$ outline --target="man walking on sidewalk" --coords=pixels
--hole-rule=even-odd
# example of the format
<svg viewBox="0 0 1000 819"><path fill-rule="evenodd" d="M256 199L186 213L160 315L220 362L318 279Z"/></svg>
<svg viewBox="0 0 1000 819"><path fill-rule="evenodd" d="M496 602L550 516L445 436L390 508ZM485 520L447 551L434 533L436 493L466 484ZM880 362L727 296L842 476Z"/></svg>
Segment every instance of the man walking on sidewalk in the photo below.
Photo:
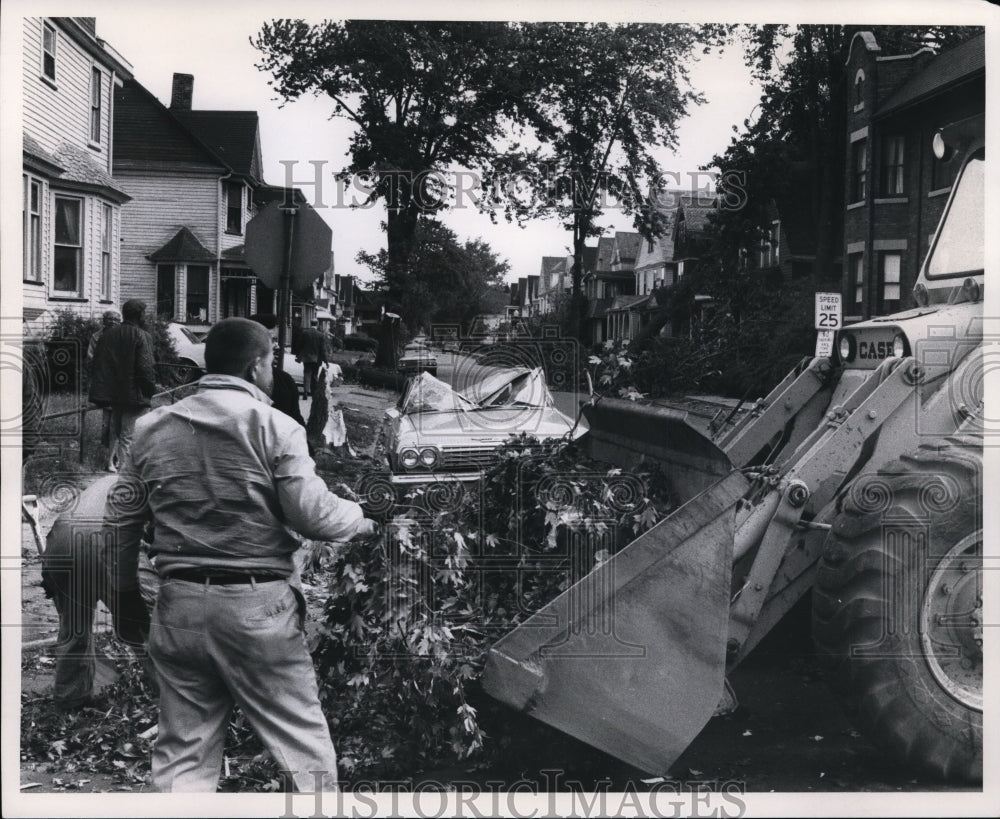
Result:
<svg viewBox="0 0 1000 819"><path fill-rule="evenodd" d="M95 349L89 394L90 402L111 409L110 430L111 450L109 454L108 471L114 472L128 454L136 419L149 410L155 389L155 372L152 339L143 327L146 305L142 300L129 300L122 307L124 323L104 329Z"/></svg>
<svg viewBox="0 0 1000 819"><path fill-rule="evenodd" d="M239 317L215 323L205 342L207 372L194 395L152 412L137 423L134 447L107 507L107 536L118 544L117 584L125 588L136 585L136 559L143 526L150 517L155 527L151 549L162 585L152 619L149 651L160 683L160 728L152 756L152 783L156 791L216 791L232 705L237 703L280 767L289 772L297 790L336 787L336 757L327 722L320 707L315 671L304 638L305 599L291 583L294 552L300 545L288 529L318 540L343 540L377 533L377 524L365 519L359 505L330 493L308 455L304 428L270 405L273 352L269 332L259 324ZM317 783L312 771L324 772Z"/></svg>
<svg viewBox="0 0 1000 819"><path fill-rule="evenodd" d="M328 362L326 336L318 328L318 321L312 320L312 326L303 330L300 337L296 357L304 366L303 382L306 396L312 397L316 389L319 369L322 364Z"/></svg>

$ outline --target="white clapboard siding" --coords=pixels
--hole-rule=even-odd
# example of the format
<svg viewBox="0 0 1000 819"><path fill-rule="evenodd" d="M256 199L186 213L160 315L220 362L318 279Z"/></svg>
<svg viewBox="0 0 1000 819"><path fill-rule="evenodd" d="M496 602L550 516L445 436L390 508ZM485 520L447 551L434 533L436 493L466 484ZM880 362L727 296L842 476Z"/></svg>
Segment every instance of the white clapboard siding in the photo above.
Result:
<svg viewBox="0 0 1000 819"><path fill-rule="evenodd" d="M41 183L40 200L40 255L41 285L32 283L22 286L24 308L45 309L47 305L48 281L48 273L51 262L50 225L49 189L47 181L41 176L34 174L28 175Z"/></svg>
<svg viewBox="0 0 1000 819"><path fill-rule="evenodd" d="M154 176L132 171L120 171L116 178L133 199L122 207L121 244L121 299L139 298L151 305L156 300L156 265L146 257L169 241L181 227L187 227L210 252L218 255L218 201L219 174L204 175L160 174Z"/></svg>
<svg viewBox="0 0 1000 819"><path fill-rule="evenodd" d="M110 66L99 64L56 24L56 79L54 84L43 78L42 61L42 18L25 18L23 29L23 128L49 152L54 152L64 142L89 149L96 163L110 173L110 117L112 92ZM90 142L91 74L95 63L102 71L102 123L100 144Z"/></svg>
<svg viewBox="0 0 1000 819"><path fill-rule="evenodd" d="M247 224L253 216L252 203L248 206L248 202L252 197L252 193L249 187L244 186L243 199L243 231L239 234L233 234L225 232L225 227L227 223L227 202L225 194L221 192L218 202L218 215L219 223L222 227L221 244L222 249L226 250L245 244L245 232Z"/></svg>

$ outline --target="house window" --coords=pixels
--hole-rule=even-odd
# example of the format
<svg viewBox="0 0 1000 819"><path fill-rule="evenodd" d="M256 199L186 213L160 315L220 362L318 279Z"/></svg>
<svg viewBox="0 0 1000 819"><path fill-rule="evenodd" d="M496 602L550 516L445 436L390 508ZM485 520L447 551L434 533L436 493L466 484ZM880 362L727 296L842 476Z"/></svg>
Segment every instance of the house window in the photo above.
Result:
<svg viewBox="0 0 1000 819"><path fill-rule="evenodd" d="M56 196L55 201L55 223L53 277L53 290L61 293L79 294L82 282L82 234L81 230L82 200Z"/></svg>
<svg viewBox="0 0 1000 819"><path fill-rule="evenodd" d="M863 71L859 70L856 75L854 86L854 103L856 108L863 106L864 96L864 86L865 76Z"/></svg>
<svg viewBox="0 0 1000 819"><path fill-rule="evenodd" d="M208 319L209 297L209 267L205 265L187 265L186 321L190 323L206 323Z"/></svg>
<svg viewBox="0 0 1000 819"><path fill-rule="evenodd" d="M102 74L99 68L92 67L91 90L90 141L100 144L101 140L102 108Z"/></svg>
<svg viewBox="0 0 1000 819"><path fill-rule="evenodd" d="M57 36L55 28L47 23L43 23L43 36L42 65L43 75L49 79L54 81L56 78L56 52Z"/></svg>
<svg viewBox="0 0 1000 819"><path fill-rule="evenodd" d="M226 232L232 234L242 234L243 230L243 184L239 182L228 182L226 185L226 198L227 206L226 219Z"/></svg>
<svg viewBox="0 0 1000 819"><path fill-rule="evenodd" d="M889 196L904 194L904 138L900 136L886 136L883 143L882 180L882 193Z"/></svg>
<svg viewBox="0 0 1000 819"><path fill-rule="evenodd" d="M175 266L171 264L159 264L157 268L157 288L156 311L157 316L164 317L170 320L174 319L175 313L176 273Z"/></svg>
<svg viewBox="0 0 1000 819"><path fill-rule="evenodd" d="M23 231L23 275L26 280L37 282L41 282L41 182L28 176L24 176Z"/></svg>
<svg viewBox="0 0 1000 819"><path fill-rule="evenodd" d="M882 314L895 312L899 309L900 297L900 282L901 254L897 252L881 254L880 265L880 300L878 312Z"/></svg>
<svg viewBox="0 0 1000 819"><path fill-rule="evenodd" d="M852 165L853 171L851 191L851 202L858 202L865 201L867 197L867 140L863 139L852 143Z"/></svg>
<svg viewBox="0 0 1000 819"><path fill-rule="evenodd" d="M107 301L111 298L111 260L113 217L113 211L111 205L103 204L102 209L101 253L101 275L100 298Z"/></svg>
<svg viewBox="0 0 1000 819"><path fill-rule="evenodd" d="M854 288L854 300L857 312L861 312L863 308L864 294L864 282L863 253L849 255L849 269L851 272Z"/></svg>
<svg viewBox="0 0 1000 819"><path fill-rule="evenodd" d="M762 242L760 264L761 268L776 267L779 263L780 221L776 220L772 222L772 226L770 231Z"/></svg>

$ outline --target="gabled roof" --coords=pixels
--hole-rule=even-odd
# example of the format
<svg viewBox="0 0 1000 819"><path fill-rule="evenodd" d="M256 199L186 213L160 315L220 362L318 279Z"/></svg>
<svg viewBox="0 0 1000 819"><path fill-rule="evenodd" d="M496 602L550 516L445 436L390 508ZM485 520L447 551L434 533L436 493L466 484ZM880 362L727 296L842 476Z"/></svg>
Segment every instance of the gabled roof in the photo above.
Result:
<svg viewBox="0 0 1000 819"><path fill-rule="evenodd" d="M132 199L105 170L95 162L90 153L83 149L67 143L61 143L53 155L55 162L64 169L61 174L53 178L52 184L61 187L97 191L102 193L119 202L124 202Z"/></svg>
<svg viewBox="0 0 1000 819"><path fill-rule="evenodd" d="M157 262L211 262L215 260L215 256L207 249L201 243L186 226L180 228L176 234L165 244L160 248L147 256L150 261Z"/></svg>
<svg viewBox="0 0 1000 819"><path fill-rule="evenodd" d="M221 254L221 259L224 261L229 261L245 263L245 244L239 244L239 245L223 250Z"/></svg>
<svg viewBox="0 0 1000 819"><path fill-rule="evenodd" d="M620 231L615 233L614 239L616 247L619 263L626 263L633 262L637 259L642 238L638 232L622 232Z"/></svg>
<svg viewBox="0 0 1000 819"><path fill-rule="evenodd" d="M183 110L171 109L174 116L232 168L237 173L257 182L261 181L259 145L258 113L253 111Z"/></svg>
<svg viewBox="0 0 1000 819"><path fill-rule="evenodd" d="M23 153L26 163L35 166L37 170L47 174L59 174L66 170L63 166L59 164L53 155L48 152L29 134L23 133Z"/></svg>
<svg viewBox="0 0 1000 819"><path fill-rule="evenodd" d="M909 78L891 94L875 115L880 118L919 103L930 97L981 74L985 75L985 35L981 34L962 43L930 60L926 67Z"/></svg>
<svg viewBox="0 0 1000 819"><path fill-rule="evenodd" d="M597 247L597 255L595 267L595 272L610 271L613 263L614 249L615 242L614 237L603 237L599 239Z"/></svg>
<svg viewBox="0 0 1000 819"><path fill-rule="evenodd" d="M595 271L598 257L598 246L585 246L583 250L582 267L582 276Z"/></svg>
<svg viewBox="0 0 1000 819"><path fill-rule="evenodd" d="M683 213L683 220L688 231L702 231L708 226L710 214L717 212L717 203L703 204L696 195L684 196L679 206L679 213Z"/></svg>
<svg viewBox="0 0 1000 819"><path fill-rule="evenodd" d="M131 168L145 168L159 164L177 168L181 167L222 173L231 169L182 123L150 92L135 80L127 80L115 90L114 111L114 150L113 163L115 171Z"/></svg>
<svg viewBox="0 0 1000 819"><path fill-rule="evenodd" d="M540 275L547 275L553 273L565 272L566 266L566 258L563 256L543 256L542 259Z"/></svg>

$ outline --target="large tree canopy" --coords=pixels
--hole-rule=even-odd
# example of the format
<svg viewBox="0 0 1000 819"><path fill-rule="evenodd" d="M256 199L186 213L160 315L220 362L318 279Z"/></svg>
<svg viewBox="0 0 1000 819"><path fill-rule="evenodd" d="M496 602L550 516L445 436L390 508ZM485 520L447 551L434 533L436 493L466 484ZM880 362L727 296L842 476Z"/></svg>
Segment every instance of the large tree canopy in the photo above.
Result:
<svg viewBox="0 0 1000 819"><path fill-rule="evenodd" d="M497 312L498 298L505 303L508 296L503 279L509 268L508 262L502 259L480 238L460 242L454 232L437 220L430 217L421 217L418 221L409 263L412 274L400 283L403 320L414 330L421 328L429 330L434 323L460 324L466 326L476 315ZM376 254L360 251L356 259L370 268L382 283L388 284L390 272L388 252L383 250Z"/></svg>
<svg viewBox="0 0 1000 819"><path fill-rule="evenodd" d="M350 141L345 174L367 174L373 182L373 197L385 201L387 241L386 277L391 298L398 300L402 294L419 217L440 211L445 202L433 173L457 166L469 169L482 168L497 151L496 142L507 137L518 124L532 121L531 90L538 83L532 61L521 51L518 29L506 23L363 21L327 22L311 25L301 20L276 20L264 25L252 42L262 55L258 68L273 75L271 83L286 102L306 94L327 95L333 103L333 115L349 119L357 127Z"/></svg>
<svg viewBox="0 0 1000 819"><path fill-rule="evenodd" d="M523 41L532 54L539 82L539 119L536 134L542 145L535 150L509 154L497 168L498 174L517 172L525 195L504 197L498 204L508 218L521 220L541 216L557 217L572 234L573 257L573 314L578 316L582 305L581 282L584 241L601 233L596 221L609 203L635 214L643 232L657 234L656 211L644 208L645 190L661 173L653 153L654 148L676 146L676 127L690 105L703 100L689 85L686 66L697 43L718 39L718 31L711 27L698 29L686 25L578 23L545 23L523 25Z"/></svg>

